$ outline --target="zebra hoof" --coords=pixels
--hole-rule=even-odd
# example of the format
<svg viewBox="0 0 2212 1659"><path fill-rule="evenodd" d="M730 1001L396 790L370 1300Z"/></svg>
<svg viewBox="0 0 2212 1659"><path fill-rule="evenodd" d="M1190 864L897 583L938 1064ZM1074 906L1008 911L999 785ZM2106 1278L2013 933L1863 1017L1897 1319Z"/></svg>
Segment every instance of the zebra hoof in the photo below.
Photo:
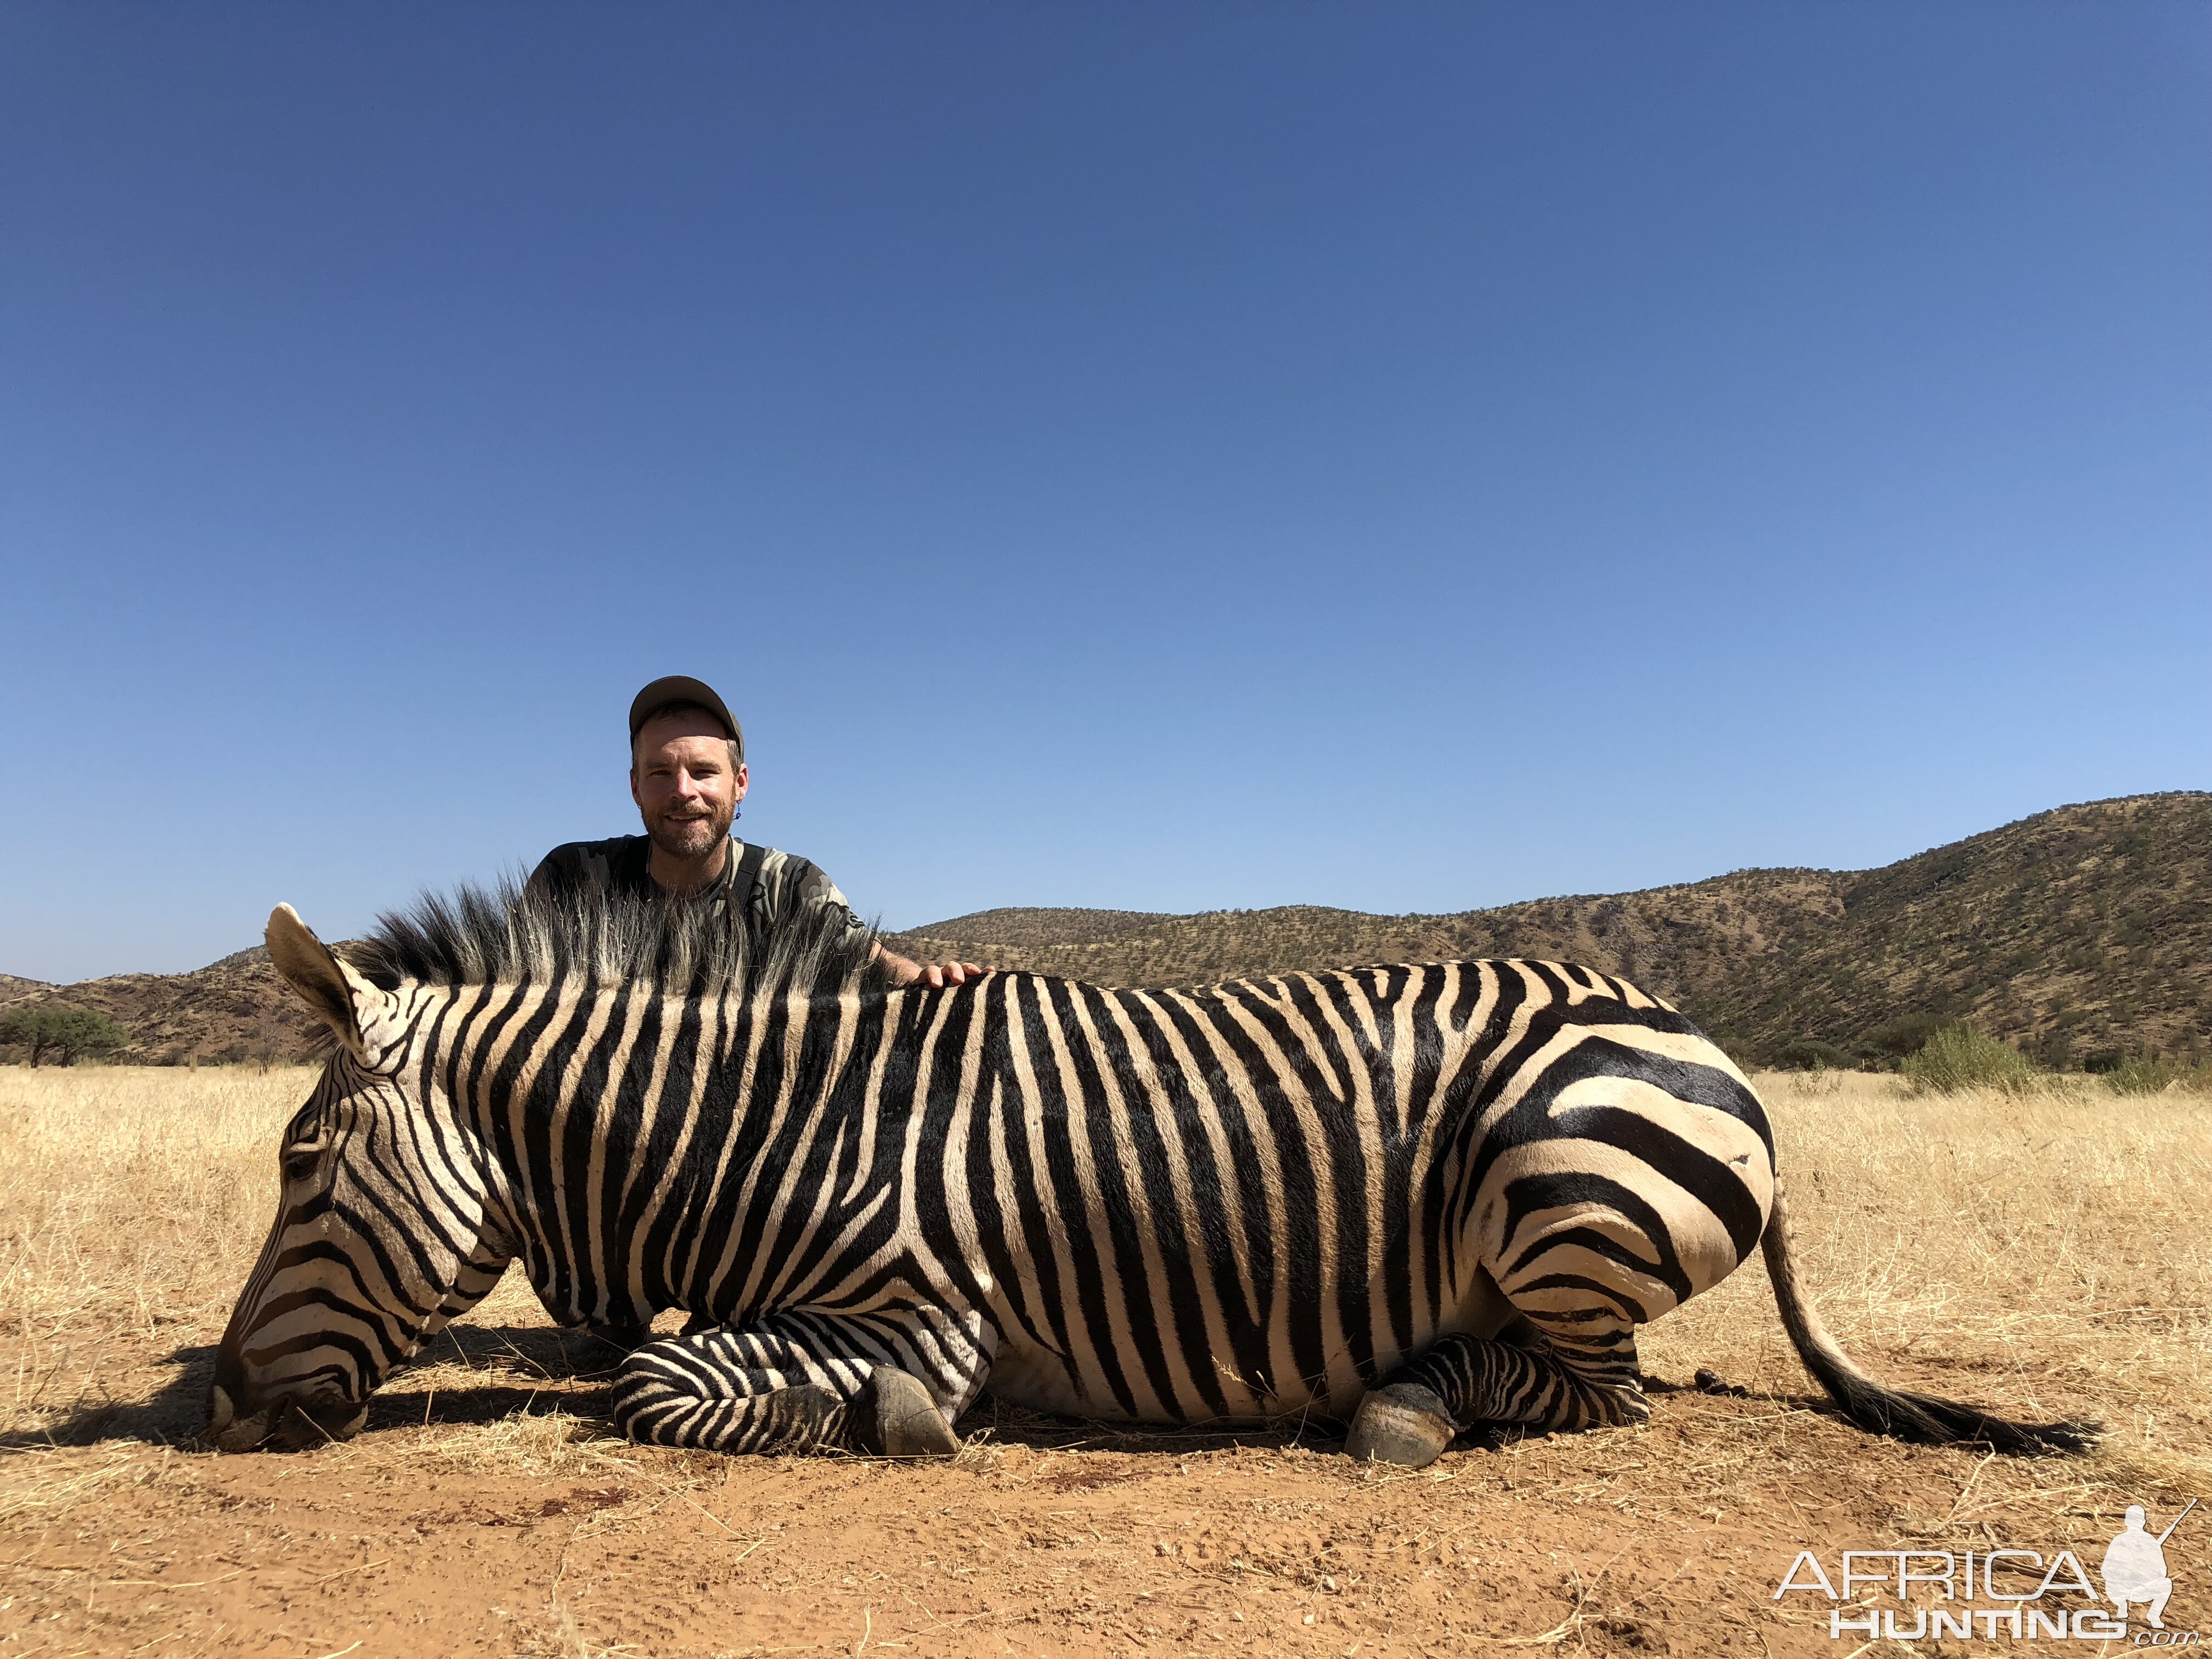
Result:
<svg viewBox="0 0 2212 1659"><path fill-rule="evenodd" d="M1426 1467L1448 1447L1457 1431L1440 1397L1416 1382L1399 1382L1367 1391L1358 1409L1344 1450L1358 1462L1376 1462L1413 1468Z"/></svg>
<svg viewBox="0 0 2212 1659"><path fill-rule="evenodd" d="M921 1382L905 1370L893 1366L877 1366L854 1400L849 1417L859 1449L873 1455L902 1458L952 1455L961 1444Z"/></svg>

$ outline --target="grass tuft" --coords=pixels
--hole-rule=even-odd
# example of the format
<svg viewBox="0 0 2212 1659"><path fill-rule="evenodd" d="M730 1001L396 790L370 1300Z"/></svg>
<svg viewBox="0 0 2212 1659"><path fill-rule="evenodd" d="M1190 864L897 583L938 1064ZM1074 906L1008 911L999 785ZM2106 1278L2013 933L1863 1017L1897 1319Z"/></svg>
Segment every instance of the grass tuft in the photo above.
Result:
<svg viewBox="0 0 2212 1659"><path fill-rule="evenodd" d="M2106 1075L2105 1081L2114 1093L2123 1096L2147 1096L2173 1090L2212 1094L2212 1062L2180 1060L2139 1052L2124 1057L2115 1069Z"/></svg>
<svg viewBox="0 0 2212 1659"><path fill-rule="evenodd" d="M2039 1091L2045 1085L2045 1075L2029 1058L2010 1044L1983 1034L1962 1023L1938 1028L1918 1050L1903 1059L1899 1069L1912 1093L1951 1095L1978 1089L2016 1097Z"/></svg>

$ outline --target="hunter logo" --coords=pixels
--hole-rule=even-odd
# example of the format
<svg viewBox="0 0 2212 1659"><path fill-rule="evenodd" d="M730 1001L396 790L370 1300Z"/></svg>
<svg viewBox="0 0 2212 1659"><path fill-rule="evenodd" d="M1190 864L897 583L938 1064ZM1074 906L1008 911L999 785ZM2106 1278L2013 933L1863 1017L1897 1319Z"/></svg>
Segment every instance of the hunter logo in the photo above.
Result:
<svg viewBox="0 0 2212 1659"><path fill-rule="evenodd" d="M2102 1569L2107 1595L2115 1605L2115 1616L2125 1620L2130 1602L2142 1602L2147 1607L2147 1621L2154 1629L2163 1630L2162 1613L2173 1589L2162 1552L2164 1543L2197 1500L2194 1499L2166 1529L2154 1539L2146 1533L2146 1512L2141 1505L2130 1506L2125 1512L2125 1530L2112 1540L2104 1556Z"/></svg>
<svg viewBox="0 0 2212 1659"><path fill-rule="evenodd" d="M2197 1632L2166 1630L2161 1617L2174 1587L2162 1547L2197 1501L2193 1498L2161 1533L2150 1534L2142 1506L2127 1509L2124 1529L2108 1544L2099 1566L2106 1589L2100 1597L2081 1559L2069 1548L2051 1555L2028 1549L1966 1550L1896 1549L1843 1552L1832 1577L1813 1550L1800 1550L1772 1594L1776 1601L1794 1592L1819 1595L1837 1604L1829 1610L1829 1635L1908 1642L1948 1636L1963 1638L2126 1640L2142 1649L2195 1646ZM2141 1608L2143 1628L2130 1630L2130 1608ZM1899 1607L1879 1606L1886 1593L1894 1596Z"/></svg>

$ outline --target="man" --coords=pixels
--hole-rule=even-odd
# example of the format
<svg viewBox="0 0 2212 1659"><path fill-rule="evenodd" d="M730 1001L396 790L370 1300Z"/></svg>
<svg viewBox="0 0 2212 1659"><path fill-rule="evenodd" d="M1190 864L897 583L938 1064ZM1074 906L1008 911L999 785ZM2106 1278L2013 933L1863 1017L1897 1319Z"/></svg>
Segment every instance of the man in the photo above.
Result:
<svg viewBox="0 0 2212 1659"><path fill-rule="evenodd" d="M691 677L672 676L655 680L639 692L629 708L630 790L646 834L563 844L545 856L530 878L532 888L560 892L589 881L647 897L658 890L730 911L759 943L808 910L834 910L854 930L864 927L833 882L809 860L734 838L730 829L750 785L740 726L714 689ZM896 981L957 986L983 970L974 963L953 962L924 967L877 945L878 957Z"/></svg>

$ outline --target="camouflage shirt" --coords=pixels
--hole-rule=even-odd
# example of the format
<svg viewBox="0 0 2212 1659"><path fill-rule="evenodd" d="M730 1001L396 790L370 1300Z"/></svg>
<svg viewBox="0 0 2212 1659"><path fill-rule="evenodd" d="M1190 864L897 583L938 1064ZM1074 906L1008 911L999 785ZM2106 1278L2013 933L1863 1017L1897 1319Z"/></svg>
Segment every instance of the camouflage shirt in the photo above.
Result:
<svg viewBox="0 0 2212 1659"><path fill-rule="evenodd" d="M764 941L777 927L812 908L835 910L852 930L866 928L836 886L820 868L805 859L763 847L749 893L741 899L745 926L755 941ZM641 834L599 841L571 842L556 848L542 860L530 878L530 887L559 893L587 881L648 899L660 891L649 873L650 839ZM732 887L745 860L746 844L732 836L721 875L693 899L726 914L733 899Z"/></svg>

